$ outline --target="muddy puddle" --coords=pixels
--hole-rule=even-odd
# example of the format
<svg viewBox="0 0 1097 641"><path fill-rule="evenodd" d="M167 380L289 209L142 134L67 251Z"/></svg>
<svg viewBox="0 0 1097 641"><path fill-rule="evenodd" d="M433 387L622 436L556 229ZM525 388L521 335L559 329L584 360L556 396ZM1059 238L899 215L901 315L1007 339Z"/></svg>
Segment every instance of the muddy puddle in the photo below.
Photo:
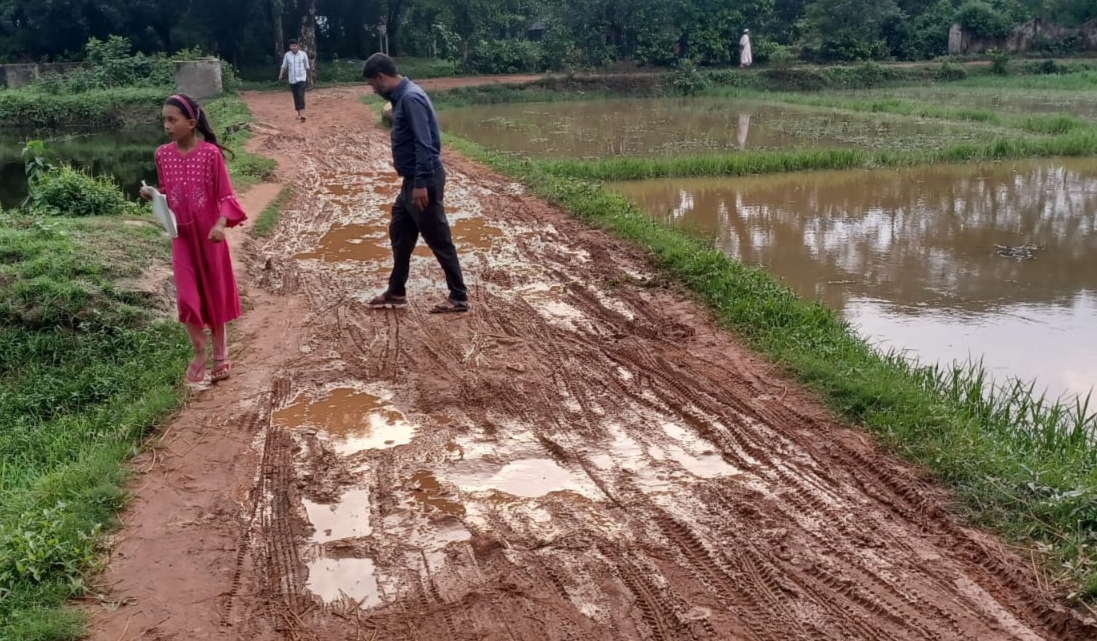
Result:
<svg viewBox="0 0 1097 641"><path fill-rule="evenodd" d="M500 151L534 157L597 159L616 156L661 156L746 150L779 150L836 147L921 149L938 146L942 140L978 139L984 134L968 126L917 122L881 116L867 117L806 108L724 99L699 99L687 101L666 99L639 99L581 102L491 105L445 110L439 114L441 126L446 131Z"/></svg>
<svg viewBox="0 0 1097 641"><path fill-rule="evenodd" d="M300 229L289 243L294 258L313 269L379 274L391 268L392 253L389 233L392 205L399 191L401 181L391 172L375 171L327 178L319 188L314 206L319 210L317 219L326 223L323 227ZM447 192L447 216L450 221L453 240L462 256L490 251L504 239L503 229L485 222L466 193L458 187ZM435 262L433 254L421 237L413 253L413 274L421 273L422 268Z"/></svg>
<svg viewBox="0 0 1097 641"><path fill-rule="evenodd" d="M416 428L398 411L378 396L351 388L337 388L319 398L306 395L291 405L275 413L272 421L276 425L293 429L314 431L332 442L334 451L346 455L372 449L381 449L410 443Z"/></svg>
<svg viewBox="0 0 1097 641"><path fill-rule="evenodd" d="M319 558L308 564L308 572L307 589L328 604L349 599L364 608L380 605L382 601L377 580L375 576L375 565L371 559L358 559L354 558L342 559Z"/></svg>
<svg viewBox="0 0 1097 641"><path fill-rule="evenodd" d="M920 168L896 171L834 172L711 180L666 180L613 185L658 218L693 229L713 239L719 248L746 263L764 266L803 296L840 310L864 335L886 347L900 348L927 363L981 358L997 378L1034 379L1052 395L1086 393L1097 380L1097 246L1097 163L1086 160L1058 160L978 166Z"/></svg>

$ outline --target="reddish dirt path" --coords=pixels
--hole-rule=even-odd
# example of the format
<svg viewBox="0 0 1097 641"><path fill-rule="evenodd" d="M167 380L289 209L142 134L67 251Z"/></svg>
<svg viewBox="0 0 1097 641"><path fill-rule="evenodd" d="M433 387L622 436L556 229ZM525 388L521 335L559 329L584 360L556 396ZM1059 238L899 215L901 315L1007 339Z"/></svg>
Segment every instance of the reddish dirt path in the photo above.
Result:
<svg viewBox="0 0 1097 641"><path fill-rule="evenodd" d="M94 607L92 638L103 641L220 639L513 640L1083 639L1097 636L1097 626L1056 604L1024 562L993 538L958 526L948 515L944 496L916 472L880 453L865 435L845 427L711 323L702 309L655 279L642 252L583 226L498 175L449 152L447 200L475 311L462 317L432 317L425 310L443 294L439 270L425 254L414 259L411 309L376 313L361 303L381 285L386 269L386 209L396 190L385 133L358 99L361 89L334 89L313 93L306 125L293 123L288 94L248 95L258 123L254 147L281 160L279 179L294 184L298 193L271 240L236 242L236 260L251 309L238 328L235 377L227 384L198 392L148 456L103 581L107 608ZM276 191L267 185L245 198L253 213Z"/></svg>

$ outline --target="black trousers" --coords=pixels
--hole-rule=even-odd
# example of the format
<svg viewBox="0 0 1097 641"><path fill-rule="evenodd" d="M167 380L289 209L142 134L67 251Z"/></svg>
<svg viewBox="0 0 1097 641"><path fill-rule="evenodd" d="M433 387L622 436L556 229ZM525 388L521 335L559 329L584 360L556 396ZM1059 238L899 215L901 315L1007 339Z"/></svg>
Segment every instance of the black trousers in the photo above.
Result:
<svg viewBox="0 0 1097 641"><path fill-rule="evenodd" d="M468 295L443 203L446 178L444 171L438 171L427 184L429 203L425 211L416 206L412 198L414 183L413 179L404 179L401 190L392 209L392 217L389 229L394 261L388 289L389 293L398 296L406 296L406 284L410 269L410 260L420 235L434 254L445 274L450 299L458 301L468 301Z"/></svg>
<svg viewBox="0 0 1097 641"><path fill-rule="evenodd" d="M296 111L301 111L305 109L305 95L307 83L305 82L299 82L290 84Z"/></svg>

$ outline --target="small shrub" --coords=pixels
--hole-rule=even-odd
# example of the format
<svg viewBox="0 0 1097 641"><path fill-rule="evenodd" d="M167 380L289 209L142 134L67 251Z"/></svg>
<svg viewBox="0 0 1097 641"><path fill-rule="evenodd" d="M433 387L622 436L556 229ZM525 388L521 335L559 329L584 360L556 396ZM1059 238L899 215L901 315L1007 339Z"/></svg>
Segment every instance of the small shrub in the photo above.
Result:
<svg viewBox="0 0 1097 641"><path fill-rule="evenodd" d="M131 211L134 205L128 201L112 177L94 177L85 172L66 165L45 172L30 184L28 208L36 213L52 216L72 216L77 217L114 215Z"/></svg>
<svg viewBox="0 0 1097 641"><path fill-rule="evenodd" d="M54 169L54 165L48 160L48 152L43 141L39 140L32 140L27 142L21 154L24 161L25 169L25 174L29 182L33 184Z"/></svg>
<svg viewBox="0 0 1097 641"><path fill-rule="evenodd" d="M1010 58L1009 53L996 49L988 50L988 55L990 59L992 73L1003 76L1009 73L1008 65Z"/></svg>
<svg viewBox="0 0 1097 641"><path fill-rule="evenodd" d="M17 582L39 582L54 574L59 573L66 578L71 592L78 595L82 590L81 570L95 561L95 544L100 532L98 525L91 532L72 532L74 526L63 501L53 507L23 514L16 523L0 523L0 596L11 590Z"/></svg>

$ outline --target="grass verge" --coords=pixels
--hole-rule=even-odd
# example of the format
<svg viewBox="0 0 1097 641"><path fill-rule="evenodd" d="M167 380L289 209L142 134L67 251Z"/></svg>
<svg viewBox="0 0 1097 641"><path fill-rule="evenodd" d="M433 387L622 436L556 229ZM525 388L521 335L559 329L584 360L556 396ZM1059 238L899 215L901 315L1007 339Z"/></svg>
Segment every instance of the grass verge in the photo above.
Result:
<svg viewBox="0 0 1097 641"><path fill-rule="evenodd" d="M157 311L149 294L118 284L123 279L138 279L149 264L171 260L168 242L153 225L135 225L118 217L36 219L7 212L0 227L0 629L0 638L39 641L80 638L80 615L62 608L65 598L82 592L84 571L95 562L98 535L123 503L124 461L135 453L147 432L170 415L182 400L178 373L187 363L188 345L177 323Z"/></svg>
<svg viewBox="0 0 1097 641"><path fill-rule="evenodd" d="M295 193L292 185L286 185L281 190L277 196L259 216L253 228L253 234L260 237L266 237L270 235L276 227L280 217L281 211L292 199Z"/></svg>
<svg viewBox="0 0 1097 641"><path fill-rule="evenodd" d="M179 377L190 356L189 342L164 296L141 281L152 266L170 270L170 243L154 223L116 216L42 218L11 211L0 213L0 638L27 641L75 640L84 636L81 612L63 607L67 598L84 592L87 573L96 569L100 534L114 525L114 515L126 499L127 460L141 449L144 439L174 413L184 396ZM226 144L237 152L229 167L238 188L269 175L274 162L243 151L250 113L240 100L230 97L206 105ZM156 106L163 100L163 92L157 92Z"/></svg>
<svg viewBox="0 0 1097 641"><path fill-rule="evenodd" d="M244 147L251 134L249 126L252 116L246 104L238 96L228 96L210 102L204 106L213 125L219 133L219 142L232 150L233 154L227 162L234 187L238 190L270 178L277 166L274 160L246 151Z"/></svg>
<svg viewBox="0 0 1097 641"><path fill-rule="evenodd" d="M1067 407L1034 400L1030 389L1020 384L988 394L985 373L979 366L950 369L918 367L899 355L878 353L833 312L818 303L804 302L765 271L742 265L697 239L654 221L620 195L602 189L598 184L560 175L537 162L494 154L464 140L449 140L460 151L529 186L532 191L582 220L645 247L663 272L693 294L711 310L718 321L741 337L746 344L777 362L849 420L864 426L895 452L930 471L953 492L958 508L969 520L1038 550L1055 576L1077 586L1076 595L1087 600L1097 597L1097 450L1090 446L1097 433L1097 419L1085 406Z"/></svg>

